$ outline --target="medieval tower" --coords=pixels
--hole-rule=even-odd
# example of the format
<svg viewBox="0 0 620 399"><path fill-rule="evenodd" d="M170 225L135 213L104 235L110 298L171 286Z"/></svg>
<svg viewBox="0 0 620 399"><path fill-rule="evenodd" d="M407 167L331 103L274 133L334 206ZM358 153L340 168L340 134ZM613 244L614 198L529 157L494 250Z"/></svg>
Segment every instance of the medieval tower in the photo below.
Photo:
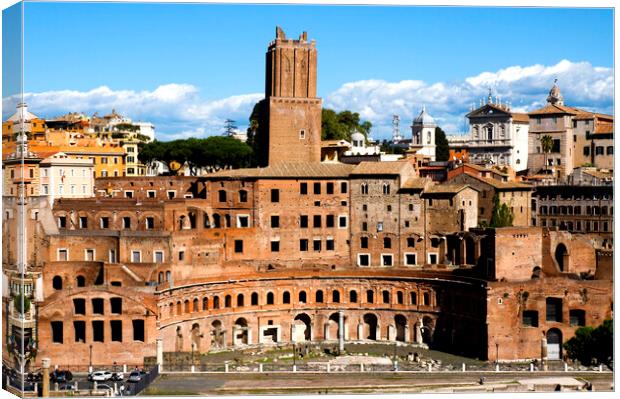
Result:
<svg viewBox="0 0 620 399"><path fill-rule="evenodd" d="M287 39L282 29L277 27L275 40L270 43L266 55L266 95L268 122L268 141L264 148L268 148L268 164L273 165L280 162L320 162L321 120L322 100L316 97L317 53L314 40L307 42L307 33L303 31L298 40Z"/></svg>

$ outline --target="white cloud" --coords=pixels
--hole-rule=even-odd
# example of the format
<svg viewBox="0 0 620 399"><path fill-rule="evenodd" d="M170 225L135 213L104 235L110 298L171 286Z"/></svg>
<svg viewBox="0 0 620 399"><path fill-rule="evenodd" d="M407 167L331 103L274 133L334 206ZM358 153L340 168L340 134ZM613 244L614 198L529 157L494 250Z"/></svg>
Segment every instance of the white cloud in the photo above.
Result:
<svg viewBox="0 0 620 399"><path fill-rule="evenodd" d="M361 118L370 120L374 124L373 134L374 138L386 138L391 136L392 128L391 124L392 114L398 114L401 118L401 134L407 135L412 120L425 106L441 127L448 133L455 133L464 129L464 116L473 104L478 108L481 99L487 97L489 88L504 102L509 101L516 112L525 112L544 106L549 89L556 77L567 105L591 109L611 114L613 106L613 72L611 68L595 67L586 62L574 62L563 60L554 65L511 66L494 72L486 72L455 82L439 82L429 83L416 80L408 80L397 82L389 82L381 80L366 80L346 83L325 98L325 106L340 110L349 109L360 113Z"/></svg>
<svg viewBox="0 0 620 399"><path fill-rule="evenodd" d="M464 129L464 116L473 104L477 107L490 88L503 102L509 101L515 111L526 112L544 105L548 91L557 77L566 104L612 114L614 77L612 68L596 67L587 62L574 62L563 60L554 65L511 66L494 72L488 71L454 82L426 82L419 80L407 80L392 82L377 79L349 82L324 97L324 106L340 111L347 109L360 113L361 118L373 122L373 138L390 138L392 115L397 114L401 119L401 134L408 136L411 122L424 106L447 133L455 133ZM169 83L158 87L151 91L117 90L104 86L83 92L72 90L26 93L24 97L32 112L43 117L51 117L70 112L106 114L113 108L135 120L146 120L155 123L158 137L163 140L196 136L201 137L223 133L225 119L234 119L241 130L245 130L253 105L264 96L260 93L243 94L212 100L202 99L198 88L190 84ZM18 99L6 97L3 101L4 119L12 114Z"/></svg>

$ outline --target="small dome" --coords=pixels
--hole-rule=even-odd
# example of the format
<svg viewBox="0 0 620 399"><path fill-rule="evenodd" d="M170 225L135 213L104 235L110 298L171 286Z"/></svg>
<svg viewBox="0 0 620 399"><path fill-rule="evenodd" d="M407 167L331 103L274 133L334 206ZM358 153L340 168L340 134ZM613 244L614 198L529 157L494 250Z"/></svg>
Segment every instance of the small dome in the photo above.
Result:
<svg viewBox="0 0 620 399"><path fill-rule="evenodd" d="M433 119L426 111L425 107L424 106L421 112L417 118L416 117L413 123L415 124L430 125L435 125L434 117Z"/></svg>
<svg viewBox="0 0 620 399"><path fill-rule="evenodd" d="M354 141L360 141L364 142L366 138L365 137L363 134L357 131L351 135L351 140Z"/></svg>

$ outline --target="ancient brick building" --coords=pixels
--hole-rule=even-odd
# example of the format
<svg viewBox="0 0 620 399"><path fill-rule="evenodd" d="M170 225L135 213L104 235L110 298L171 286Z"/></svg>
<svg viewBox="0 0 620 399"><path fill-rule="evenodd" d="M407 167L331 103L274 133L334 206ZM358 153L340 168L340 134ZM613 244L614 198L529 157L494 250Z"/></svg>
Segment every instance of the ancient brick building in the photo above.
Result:
<svg viewBox="0 0 620 399"><path fill-rule="evenodd" d="M25 258L29 278L16 284L29 285L35 312L25 316L37 319L29 333L37 341L38 352L31 362L38 365L43 356L62 366L109 365L113 362L141 365L144 356L155 356L157 352L205 352L230 348L312 341L335 343L339 340L388 343L405 342L483 358L508 360L539 357L543 336L548 341L550 355L562 356L558 344L571 337L578 325L596 325L612 314L613 273L609 254L587 235L539 227L478 229L479 190L463 183L438 184L419 176L409 162L363 162L358 165L318 162L320 120L314 115L315 77L304 83L268 80L268 87L287 88L270 97L275 109L297 108L299 121L270 112L272 144L284 146L266 168L225 170L203 177L97 178L94 198L56 200L53 207L37 197L28 198L23 208L16 198L4 197L3 268L5 279L14 282L20 261L16 255L16 218L25 215L30 240ZM286 40L280 30L268 63L305 53L299 65L313 66L314 44ZM20 317L13 290L3 289L3 317L7 325ZM5 349L3 359L12 365L16 358ZM299 138L299 130L307 128L305 139ZM15 339L15 333L5 329L4 334Z"/></svg>

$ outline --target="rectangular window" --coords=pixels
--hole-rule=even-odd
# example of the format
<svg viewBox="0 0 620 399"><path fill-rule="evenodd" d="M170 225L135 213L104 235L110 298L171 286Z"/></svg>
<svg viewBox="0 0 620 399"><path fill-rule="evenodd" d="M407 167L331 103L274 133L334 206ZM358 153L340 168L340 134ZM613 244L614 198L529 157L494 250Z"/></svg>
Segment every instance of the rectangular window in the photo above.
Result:
<svg viewBox="0 0 620 399"><path fill-rule="evenodd" d="M234 243L234 247L235 253L243 253L243 240L235 240Z"/></svg>
<svg viewBox="0 0 620 399"><path fill-rule="evenodd" d="M307 195L308 191L308 184L304 182L300 183L300 194L303 195Z"/></svg>
<svg viewBox="0 0 620 399"><path fill-rule="evenodd" d="M164 252L162 251L154 251L154 262L157 263L163 263L164 261Z"/></svg>
<svg viewBox="0 0 620 399"><path fill-rule="evenodd" d="M141 252L136 250L134 250L133 252L132 250L132 254L131 261L134 263L140 263L141 261Z"/></svg>
<svg viewBox="0 0 620 399"><path fill-rule="evenodd" d="M123 217L122 220L122 228L125 229L130 229L131 227L131 218L129 217Z"/></svg>
<svg viewBox="0 0 620 399"><path fill-rule="evenodd" d="M85 315L86 311L85 299L83 298L75 298L73 299L74 309L74 314L77 315Z"/></svg>
<svg viewBox="0 0 620 399"><path fill-rule="evenodd" d="M370 255L368 254L358 254L358 266L370 266Z"/></svg>
<svg viewBox="0 0 620 399"><path fill-rule="evenodd" d="M125 194L125 198L129 198L129 199L133 198L133 193L134 195L133 191L125 191L124 194Z"/></svg>
<svg viewBox="0 0 620 399"><path fill-rule="evenodd" d="M44 195L48 195L49 193L49 187L46 183L44 186L43 184L43 193Z"/></svg>
<svg viewBox="0 0 620 399"><path fill-rule="evenodd" d="M104 331L103 325L103 321L101 320L95 320L92 322L93 330L93 342L103 342Z"/></svg>
<svg viewBox="0 0 620 399"><path fill-rule="evenodd" d="M145 340L144 320L132 320L133 332L133 340L135 341L139 341L144 342Z"/></svg>
<svg viewBox="0 0 620 399"><path fill-rule="evenodd" d="M179 251L178 256L179 261L183 261L184 259L184 251Z"/></svg>
<svg viewBox="0 0 620 399"><path fill-rule="evenodd" d="M122 342L122 321L120 320L112 320L110 321L111 333L111 341L120 342Z"/></svg>
<svg viewBox="0 0 620 399"><path fill-rule="evenodd" d="M321 194L321 183L319 182L315 182L313 185L313 190L314 194Z"/></svg>
<svg viewBox="0 0 620 399"><path fill-rule="evenodd" d="M583 149L583 155L585 156L589 156L590 154L590 147L588 146L584 146Z"/></svg>
<svg viewBox="0 0 620 399"><path fill-rule="evenodd" d="M61 228L66 228L66 220L67 220L65 216L62 216L58 217L58 227Z"/></svg>
<svg viewBox="0 0 620 399"><path fill-rule="evenodd" d="M66 249L58 249L58 255L57 257L58 261L68 261L68 250Z"/></svg>
<svg viewBox="0 0 620 399"><path fill-rule="evenodd" d="M313 250L316 252L320 252L322 244L320 239L314 239L313 242Z"/></svg>
<svg viewBox="0 0 620 399"><path fill-rule="evenodd" d="M51 323L52 337L52 342L54 343L58 343L62 344L63 342L63 322L61 321L52 321Z"/></svg>
<svg viewBox="0 0 620 399"><path fill-rule="evenodd" d="M585 316L585 311L580 309L572 309L569 311L570 321L570 325L573 326L584 326L586 325Z"/></svg>
<svg viewBox="0 0 620 399"><path fill-rule="evenodd" d="M523 313L522 322L524 326L534 327L538 327L538 311L528 310L527 311L523 311Z"/></svg>
<svg viewBox="0 0 620 399"><path fill-rule="evenodd" d="M115 263L117 262L116 258L116 254L115 250L109 250L109 263Z"/></svg>
<svg viewBox="0 0 620 399"><path fill-rule="evenodd" d="M300 239L300 251L308 251L308 240L306 239Z"/></svg>
<svg viewBox="0 0 620 399"><path fill-rule="evenodd" d="M122 298L116 297L110 299L111 314L122 314Z"/></svg>
<svg viewBox="0 0 620 399"><path fill-rule="evenodd" d="M326 185L326 194L334 194L334 183L332 182L328 182Z"/></svg>
<svg viewBox="0 0 620 399"><path fill-rule="evenodd" d="M104 302L103 298L93 298L91 299L92 309L92 313L94 314L103 315L104 313Z"/></svg>
<svg viewBox="0 0 620 399"><path fill-rule="evenodd" d="M598 146L595 148L596 154L597 155L604 155L604 147L602 146Z"/></svg>
<svg viewBox="0 0 620 399"><path fill-rule="evenodd" d="M339 228L346 228L347 226L347 216L339 216Z"/></svg>
<svg viewBox="0 0 620 399"><path fill-rule="evenodd" d="M73 322L74 330L74 341L80 343L84 343L85 341L85 322L83 321L75 321Z"/></svg>
<svg viewBox="0 0 620 399"><path fill-rule="evenodd" d="M333 238L327 238L326 241L326 250L331 251L333 251L335 248L335 243Z"/></svg>
<svg viewBox="0 0 620 399"><path fill-rule="evenodd" d="M346 182L341 182L340 186L340 190L342 194L346 194L348 191L348 183Z"/></svg>
<svg viewBox="0 0 620 399"><path fill-rule="evenodd" d="M385 266L392 266L393 264L393 256L390 254L383 254L381 255L382 259L382 265Z"/></svg>
<svg viewBox="0 0 620 399"><path fill-rule="evenodd" d="M417 264L416 259L416 254L407 254L406 252L405 257L405 265L415 265Z"/></svg>
<svg viewBox="0 0 620 399"><path fill-rule="evenodd" d="M100 220L100 227L101 229L105 229L109 228L109 218L107 217L101 217Z"/></svg>
<svg viewBox="0 0 620 399"><path fill-rule="evenodd" d="M321 226L321 215L314 215L313 218L313 227L316 228L320 228Z"/></svg>
<svg viewBox="0 0 620 399"><path fill-rule="evenodd" d="M147 198L156 198L156 191L154 190L148 190L147 193Z"/></svg>
<svg viewBox="0 0 620 399"><path fill-rule="evenodd" d="M271 215L271 228L279 228L280 226L280 219L278 215Z"/></svg>
<svg viewBox="0 0 620 399"><path fill-rule="evenodd" d="M301 215L300 218L300 228L307 228L308 226L308 216L306 215Z"/></svg>
<svg viewBox="0 0 620 399"><path fill-rule="evenodd" d="M368 226L367 222L362 222L362 231L368 231Z"/></svg>
<svg viewBox="0 0 620 399"><path fill-rule="evenodd" d="M240 228L248 228L249 226L249 216L245 215L237 215L237 227Z"/></svg>
<svg viewBox="0 0 620 399"><path fill-rule="evenodd" d="M85 261L91 261L91 262L95 260L95 250L93 249L85 249Z"/></svg>
<svg viewBox="0 0 620 399"><path fill-rule="evenodd" d="M557 298L550 297L546 299L546 321L558 322L562 322L562 298Z"/></svg>
<svg viewBox="0 0 620 399"><path fill-rule="evenodd" d="M279 189L271 189L271 202L277 203L278 201L279 203Z"/></svg>
<svg viewBox="0 0 620 399"><path fill-rule="evenodd" d="M335 216L333 215L327 215L326 218L326 227L331 228L333 228L335 224Z"/></svg>
<svg viewBox="0 0 620 399"><path fill-rule="evenodd" d="M145 221L146 225L146 229L153 229L154 227L154 218L152 217L146 217Z"/></svg>
<svg viewBox="0 0 620 399"><path fill-rule="evenodd" d="M280 248L280 241L278 240L272 240L271 243L271 252L279 252Z"/></svg>
<svg viewBox="0 0 620 399"><path fill-rule="evenodd" d="M364 248L362 249L368 248L368 237L360 237L360 248Z"/></svg>

